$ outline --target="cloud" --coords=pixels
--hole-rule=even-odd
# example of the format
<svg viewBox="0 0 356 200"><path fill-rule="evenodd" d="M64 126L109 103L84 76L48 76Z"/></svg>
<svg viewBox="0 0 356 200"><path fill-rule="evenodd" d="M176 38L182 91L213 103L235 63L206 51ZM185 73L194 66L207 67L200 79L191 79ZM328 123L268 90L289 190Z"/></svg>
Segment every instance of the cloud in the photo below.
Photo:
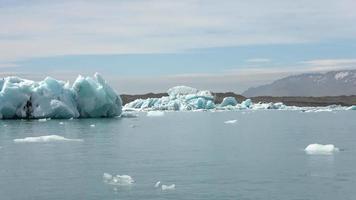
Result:
<svg viewBox="0 0 356 200"><path fill-rule="evenodd" d="M17 67L20 65L13 63L1 63L0 61L0 68L8 68L13 67Z"/></svg>
<svg viewBox="0 0 356 200"><path fill-rule="evenodd" d="M266 63L271 62L271 59L265 58L253 58L251 59L247 59L246 62L251 63Z"/></svg>
<svg viewBox="0 0 356 200"><path fill-rule="evenodd" d="M34 57L81 54L108 54L180 52L194 48L202 48L260 44L279 44L323 41L333 39L343 39L356 38L356 14L353 9L356 5L354 0L318 0L314 1L304 0L297 1L291 0L278 0L272 1L252 0L248 2L240 0L213 1L189 0L174 1L168 0L102 1L96 0L86 1L82 0L76 1L64 0L62 1L16 1L10 4L1 4L0 9L0 61L10 61Z"/></svg>
<svg viewBox="0 0 356 200"><path fill-rule="evenodd" d="M355 69L356 67L356 59L350 58L352 59L318 59L314 60L302 61L301 64L303 64L311 71L327 71L334 70L351 69Z"/></svg>

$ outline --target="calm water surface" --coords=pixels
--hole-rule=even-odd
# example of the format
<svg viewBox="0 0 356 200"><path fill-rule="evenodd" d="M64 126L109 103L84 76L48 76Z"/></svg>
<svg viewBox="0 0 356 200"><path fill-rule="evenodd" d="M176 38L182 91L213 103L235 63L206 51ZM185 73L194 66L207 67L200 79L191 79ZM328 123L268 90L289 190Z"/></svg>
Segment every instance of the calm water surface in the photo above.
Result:
<svg viewBox="0 0 356 200"><path fill-rule="evenodd" d="M0 199L8 200L27 199L41 200L62 199L109 199L210 199L214 200L235 199L269 199L278 200L295 199L352 200L356 199L356 112L349 111L335 112L303 113L296 111L262 111L250 112L240 111L238 112L173 112L161 117L148 117L143 113L137 118L94 119L72 120L51 120L46 122L32 121L16 121L12 120L0 121ZM13 139L53 134L84 141L81 142L26 143L20 144L14 143ZM310 143L334 144L342 150L331 156L315 156L306 155L303 150ZM104 172L112 174L129 174L136 182L131 186L116 187L104 183L102 177ZM176 184L176 190L164 191L153 187L158 180L167 185ZM234 124L224 124L224 120L239 120Z"/></svg>

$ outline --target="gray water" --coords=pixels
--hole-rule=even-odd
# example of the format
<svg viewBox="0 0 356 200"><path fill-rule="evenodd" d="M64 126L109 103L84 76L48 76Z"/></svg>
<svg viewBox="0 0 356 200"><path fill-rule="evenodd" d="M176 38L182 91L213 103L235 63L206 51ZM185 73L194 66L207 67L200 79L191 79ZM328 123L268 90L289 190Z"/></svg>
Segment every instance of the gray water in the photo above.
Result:
<svg viewBox="0 0 356 200"><path fill-rule="evenodd" d="M143 113L137 118L93 119L71 120L51 120L46 122L9 120L0 122L0 199L8 200L27 199L41 200L60 199L146 199L210 199L214 200L233 199L267 199L280 200L295 199L352 200L356 199L356 112L350 111L310 113L303 113L296 111L268 111L240 112L187 112L167 113L161 117L148 117ZM83 139L83 142L13 143L14 139L32 136L52 135L51 134L77 139ZM306 155L303 150L309 143L334 144L342 150L330 156ZM104 183L102 177L104 172L112 174L128 174L136 181L132 186L114 186ZM167 185L176 184L176 190L163 191L153 186L158 180ZM238 119L237 124L224 124L224 121Z"/></svg>

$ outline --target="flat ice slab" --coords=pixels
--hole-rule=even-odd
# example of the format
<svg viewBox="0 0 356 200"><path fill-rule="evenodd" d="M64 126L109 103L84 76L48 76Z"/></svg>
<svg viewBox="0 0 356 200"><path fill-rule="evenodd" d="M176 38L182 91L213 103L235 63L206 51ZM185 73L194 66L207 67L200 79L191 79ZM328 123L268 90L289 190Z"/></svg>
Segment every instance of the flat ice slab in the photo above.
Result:
<svg viewBox="0 0 356 200"><path fill-rule="evenodd" d="M166 190L174 190L175 188L175 184L171 184L173 185L162 185L161 188L163 191Z"/></svg>
<svg viewBox="0 0 356 200"><path fill-rule="evenodd" d="M330 155L334 153L339 151L339 148L336 147L332 144L322 145L324 144L310 144L305 148L305 152L310 155Z"/></svg>
<svg viewBox="0 0 356 200"><path fill-rule="evenodd" d="M17 143L40 143L53 142L68 141L81 142L84 140L80 139L69 139L61 136L55 135L45 135L47 136L32 137L28 137L21 139L14 139L14 142Z"/></svg>
<svg viewBox="0 0 356 200"><path fill-rule="evenodd" d="M160 117L165 115L166 114L162 111L149 111L148 113L147 111L147 116L150 117Z"/></svg>
<svg viewBox="0 0 356 200"><path fill-rule="evenodd" d="M229 120L224 122L226 124L233 124L237 122L237 120Z"/></svg>
<svg viewBox="0 0 356 200"><path fill-rule="evenodd" d="M119 186L132 185L134 183L134 179L131 176L127 175L118 175L114 176L108 173L104 173L103 175L103 179L105 183L112 185Z"/></svg>

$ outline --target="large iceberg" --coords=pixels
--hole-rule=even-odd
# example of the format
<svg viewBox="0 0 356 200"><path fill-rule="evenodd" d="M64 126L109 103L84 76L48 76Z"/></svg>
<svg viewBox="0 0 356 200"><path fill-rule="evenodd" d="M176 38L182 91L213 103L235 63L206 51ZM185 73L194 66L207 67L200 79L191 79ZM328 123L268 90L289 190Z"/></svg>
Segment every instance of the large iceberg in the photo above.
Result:
<svg viewBox="0 0 356 200"><path fill-rule="evenodd" d="M202 110L235 110L287 110L307 112L337 111L348 110L356 110L356 106L346 107L344 106L332 105L324 107L306 107L288 106L280 102L272 102L268 103L254 102L250 99L246 99L240 103L233 97L225 97L220 104L216 104L214 95L210 91L204 90L199 90L191 87L185 86L177 86L167 90L168 96L164 96L160 98L137 99L133 101L126 104L123 109L127 111L153 111L157 110L166 111L164 110L173 111L179 111Z"/></svg>
<svg viewBox="0 0 356 200"><path fill-rule="evenodd" d="M40 118L63 118L112 117L120 115L122 111L122 102L120 97L106 82L100 75L96 73L93 78L79 76L72 86L67 82L59 81L52 78L48 77L43 80L38 82L19 78L20 77L6 77L0 81L0 119L12 119L25 118L29 119Z"/></svg>
<svg viewBox="0 0 356 200"><path fill-rule="evenodd" d="M124 108L126 110L142 110L146 111L155 110L169 110L178 111L201 110L209 110L213 109L218 110L231 110L254 109L282 109L286 106L282 103L260 103L254 104L249 98L239 104L234 97L225 97L221 103L222 104L215 104L215 99L211 92L206 90L200 90L193 88L185 86L178 86L171 88L167 91L168 95L163 97L159 98L137 99L125 105Z"/></svg>
<svg viewBox="0 0 356 200"><path fill-rule="evenodd" d="M125 109L151 110L176 110L174 111L205 109L212 109L216 107L214 102L214 98L210 91L202 90L204 91L197 90L197 89L185 86L175 86L177 87L170 88L167 92L169 96L166 96L159 98L137 99L125 105Z"/></svg>

